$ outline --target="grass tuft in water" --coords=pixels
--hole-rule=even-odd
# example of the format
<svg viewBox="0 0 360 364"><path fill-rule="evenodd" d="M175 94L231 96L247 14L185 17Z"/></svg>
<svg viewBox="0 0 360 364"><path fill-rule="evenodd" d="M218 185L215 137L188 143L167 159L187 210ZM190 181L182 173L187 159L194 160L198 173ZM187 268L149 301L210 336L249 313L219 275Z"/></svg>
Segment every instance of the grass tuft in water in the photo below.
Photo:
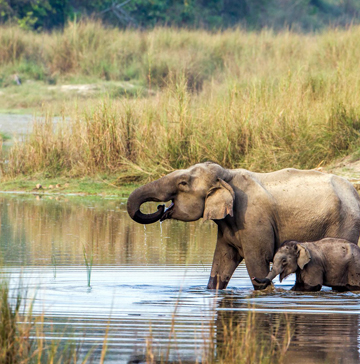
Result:
<svg viewBox="0 0 360 364"><path fill-rule="evenodd" d="M44 331L45 314L35 317L32 312L33 300L27 298L27 290L20 284L17 289L11 289L7 280L1 277L0 286L0 363L9 364L42 364L55 363L70 364L94 362L94 349L84 354L80 355L81 345L69 339L64 345L60 339L48 340ZM107 338L107 334L104 339L100 363L104 362L107 348L106 344ZM29 307L25 304L30 301Z"/></svg>
<svg viewBox="0 0 360 364"><path fill-rule="evenodd" d="M53 273L54 279L56 278L57 270L57 264L56 257L53 253L51 257L51 263L53 267Z"/></svg>
<svg viewBox="0 0 360 364"><path fill-rule="evenodd" d="M30 340L31 318L31 313L25 318L27 318L23 324L19 325L18 322L21 316L25 316L21 314L22 304L22 298L20 290L17 293L15 298L11 297L9 287L7 282L2 282L0 285L0 332L0 363L18 363L20 359L28 356L29 355L32 344Z"/></svg>
<svg viewBox="0 0 360 364"><path fill-rule="evenodd" d="M91 287L91 277L93 261L93 252L91 251L90 257L89 257L84 244L83 245L83 253L84 261L86 266L87 276L87 283L88 287Z"/></svg>

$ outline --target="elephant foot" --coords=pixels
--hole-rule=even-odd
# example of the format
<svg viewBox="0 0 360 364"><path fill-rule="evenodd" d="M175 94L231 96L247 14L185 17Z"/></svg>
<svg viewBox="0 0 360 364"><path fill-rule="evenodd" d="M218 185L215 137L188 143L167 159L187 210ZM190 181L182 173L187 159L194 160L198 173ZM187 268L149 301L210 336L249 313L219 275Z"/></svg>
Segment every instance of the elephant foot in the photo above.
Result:
<svg viewBox="0 0 360 364"><path fill-rule="evenodd" d="M209 281L207 287L207 289L217 289L215 290L221 289L225 289L227 286L230 279L230 278L224 281L222 280L221 279L219 275L213 276L215 277L210 276Z"/></svg>
<svg viewBox="0 0 360 364"><path fill-rule="evenodd" d="M263 290L267 288L272 283L270 279L266 278L262 279L259 279L253 276L252 281L254 281L259 284L255 285L254 284L254 289L257 290Z"/></svg>
<svg viewBox="0 0 360 364"><path fill-rule="evenodd" d="M303 284L299 285L300 284L295 284L291 289L292 291L305 292L316 292L321 290L322 286L322 285L319 284L315 286L311 286L307 284Z"/></svg>

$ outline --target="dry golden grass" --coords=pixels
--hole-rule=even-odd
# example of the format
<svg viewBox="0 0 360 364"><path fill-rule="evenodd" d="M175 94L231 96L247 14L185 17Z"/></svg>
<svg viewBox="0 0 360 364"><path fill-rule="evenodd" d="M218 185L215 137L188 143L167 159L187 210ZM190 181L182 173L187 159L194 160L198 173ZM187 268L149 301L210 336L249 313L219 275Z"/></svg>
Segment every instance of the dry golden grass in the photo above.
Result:
<svg viewBox="0 0 360 364"><path fill-rule="evenodd" d="M32 301L29 299L30 307L25 307L28 299L27 292L25 287L20 287L16 290L9 288L9 284L5 277L1 277L0 286L0 362L6 364L26 364L57 363L86 363L91 356L91 352L84 358L79 358L79 350L80 346L73 343L62 347L59 340L51 340L47 339L43 329L44 319L44 314L40 316L36 317L32 315Z"/></svg>
<svg viewBox="0 0 360 364"><path fill-rule="evenodd" d="M301 35L286 31L276 34L268 30L257 33L247 33L239 29L213 33L206 32L160 28L145 32L130 30L105 29L97 22L70 24L63 32L37 36L31 33L14 36L13 44L26 37L32 37L34 50L43 41L43 47L37 59L27 47L30 38L15 52L17 56L8 57L10 46L0 48L0 57L12 63L25 57L42 60L51 73L61 75L86 74L107 79L136 79L152 91L149 95L112 100L105 98L86 106L82 103L63 109L64 120L53 129L50 115L45 122L36 121L33 134L23 143L16 144L11 152L5 175L10 177L40 173L50 176L60 175L77 176L105 173L117 174L127 181L145 177L153 178L172 170L210 159L229 168L241 167L259 171L267 171L287 167L313 168L357 149L360 126L360 71L357 61L360 57L360 27L353 27L346 30L329 30L321 34ZM4 43L3 38L10 39L14 28L2 28L0 45Z"/></svg>

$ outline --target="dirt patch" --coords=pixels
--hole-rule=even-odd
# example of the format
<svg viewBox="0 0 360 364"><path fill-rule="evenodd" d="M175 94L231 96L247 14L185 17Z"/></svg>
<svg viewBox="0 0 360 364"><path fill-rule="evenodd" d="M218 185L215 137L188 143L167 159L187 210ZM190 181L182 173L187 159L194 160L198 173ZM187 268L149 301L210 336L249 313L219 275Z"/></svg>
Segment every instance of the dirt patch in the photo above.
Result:
<svg viewBox="0 0 360 364"><path fill-rule="evenodd" d="M94 84L84 84L82 85L69 85L53 86L49 86L48 89L51 90L59 90L63 92L67 92L72 91L79 93L86 94L94 92L98 87Z"/></svg>
<svg viewBox="0 0 360 364"><path fill-rule="evenodd" d="M349 180L355 187L360 192L360 159L355 157L354 155L350 155L336 161L332 164L322 169L323 172L332 173L343 177Z"/></svg>
<svg viewBox="0 0 360 364"><path fill-rule="evenodd" d="M50 90L58 90L62 92L74 92L80 94L90 94L99 91L105 92L112 87L116 87L121 88L125 90L135 89L135 85L128 82L113 82L109 83L89 84L72 84L52 86L47 87Z"/></svg>

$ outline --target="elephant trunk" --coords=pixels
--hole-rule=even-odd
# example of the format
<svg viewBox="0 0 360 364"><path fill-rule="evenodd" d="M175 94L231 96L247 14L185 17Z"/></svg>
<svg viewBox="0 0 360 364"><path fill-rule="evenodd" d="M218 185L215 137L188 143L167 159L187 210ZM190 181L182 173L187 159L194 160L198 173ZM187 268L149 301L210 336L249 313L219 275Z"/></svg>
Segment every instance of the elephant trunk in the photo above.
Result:
<svg viewBox="0 0 360 364"><path fill-rule="evenodd" d="M274 278L279 274L278 270L273 268L264 279L260 279L256 277L252 278L254 281L260 284L260 289L264 289L269 286Z"/></svg>
<svg viewBox="0 0 360 364"><path fill-rule="evenodd" d="M271 271L269 273L266 278L267 279L270 281L272 281L280 272L276 269L273 267Z"/></svg>
<svg viewBox="0 0 360 364"><path fill-rule="evenodd" d="M153 213L149 214L145 214L140 211L140 206L144 203L150 201L161 202L165 202L171 200L171 194L166 193L164 190L164 176L163 178L152 182L137 189L132 192L129 197L127 203L127 209L128 213L133 220L141 224L148 224L153 223L161 219L165 212L165 205L159 205L157 211Z"/></svg>

